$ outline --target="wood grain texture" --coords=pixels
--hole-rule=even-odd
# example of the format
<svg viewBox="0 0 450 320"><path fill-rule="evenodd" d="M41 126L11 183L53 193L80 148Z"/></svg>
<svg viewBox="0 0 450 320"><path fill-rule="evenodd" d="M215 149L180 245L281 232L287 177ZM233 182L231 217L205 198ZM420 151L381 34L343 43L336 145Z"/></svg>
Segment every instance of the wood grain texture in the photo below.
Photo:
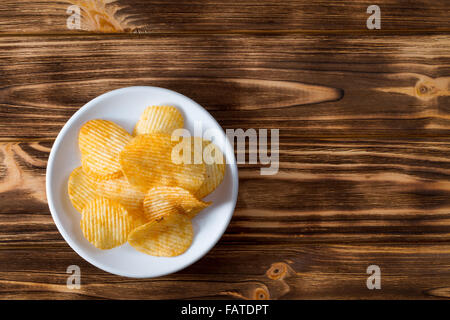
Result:
<svg viewBox="0 0 450 320"><path fill-rule="evenodd" d="M221 241L206 257L181 272L153 280L124 278L105 273L84 261L68 247L42 248L37 251L29 250L0 250L0 259L10 261L0 270L0 297L10 299L201 299L385 299L396 299L400 297L415 299L450 298L450 247L446 244L381 244L377 246L344 244L338 245L327 244L279 245L270 245L258 243L246 244L227 244ZM378 264L382 269L382 290L368 290L366 286L366 267L372 264ZM68 289L66 285L67 277L66 268L73 263L81 267L81 288L77 290Z"/></svg>
<svg viewBox="0 0 450 320"><path fill-rule="evenodd" d="M269 0L260 1L246 0L237 2L229 1L171 0L167 1L139 0L61 0L57 1L29 0L8 0L0 2L0 33L58 33L77 32L67 28L67 19L71 15L65 11L72 4L80 5L82 18L81 29L92 32L178 33L183 32L231 32L235 33L256 32L370 32L366 27L366 19L371 15L366 13L367 8L375 3L369 1L316 1L294 0L283 1ZM382 0L375 2L381 7L382 31L431 32L450 31L447 1L430 1L426 2L417 0L410 1L400 0Z"/></svg>
<svg viewBox="0 0 450 320"><path fill-rule="evenodd" d="M135 85L154 85L176 90L192 98L208 109L224 128L280 128L284 137L408 137L445 136L450 125L449 114L450 36L310 36L291 35L279 36L230 36L205 35L201 36L146 36L139 38L119 36L86 38L81 36L54 37L3 37L0 46L0 69L3 76L0 80L0 114L3 118L0 140L7 140L54 138L68 118L82 105L99 94L120 87Z"/></svg>
<svg viewBox="0 0 450 320"><path fill-rule="evenodd" d="M259 166L246 165L240 166L240 189L237 207L232 221L224 237L225 242L244 242L260 241L270 244L344 243L411 242L421 241L446 242L450 239L450 138L435 139L431 141L426 139L381 141L365 140L354 141L333 139L325 140L282 140L280 144L280 172L273 176L260 176ZM0 167L4 179L0 183L2 206L0 210L0 248L45 247L49 241L64 245L46 207L44 183L45 163L48 152L47 143L4 143L0 145L2 163Z"/></svg>
<svg viewBox="0 0 450 320"><path fill-rule="evenodd" d="M367 1L291 1L283 2L246 0L242 2L118 0L102 7L101 1L92 1L83 8L83 27L89 34L66 30L68 2L81 4L87 1L2 1L0 7L0 299L218 299L222 298L243 299L433 299L450 298L450 112L450 28L445 1L381 1L382 33L370 32L365 28ZM107 274L81 259L64 241L51 218L45 198L45 166L54 139L68 118L89 100L109 90L132 85L154 85L176 90L201 103L225 129L280 128L280 172L272 176L260 176L260 165L239 165L240 190L235 214L221 241L209 254L190 267L175 274L152 280L128 279ZM366 268L373 263L382 269L382 290L368 290ZM83 285L79 291L66 288L68 265L80 265Z"/></svg>

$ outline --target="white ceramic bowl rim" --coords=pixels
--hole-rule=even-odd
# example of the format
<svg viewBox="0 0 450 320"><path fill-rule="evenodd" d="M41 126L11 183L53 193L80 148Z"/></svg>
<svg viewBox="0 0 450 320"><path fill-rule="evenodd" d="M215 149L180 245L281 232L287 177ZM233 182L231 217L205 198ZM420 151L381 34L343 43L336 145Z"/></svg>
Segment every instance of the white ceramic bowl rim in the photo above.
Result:
<svg viewBox="0 0 450 320"><path fill-rule="evenodd" d="M164 270L134 271L128 271L121 267L116 267L98 260L93 254L89 254L85 248L85 243L81 244L79 240L75 239L64 222L61 215L67 213L61 212L62 200L58 200L55 196L59 188L52 182L57 179L56 164L55 162L63 142L75 123L79 123L82 116L91 111L102 101L116 99L124 95L156 94L158 92L165 96L171 97L175 100L182 101L182 105L189 105L197 114L216 126L225 135L223 130L214 118L203 108L192 100L174 91L157 87L138 86L118 89L103 94L93 99L77 111L66 123L56 138L49 156L46 174L46 191L48 203L53 219L59 231L67 243L85 260L99 268L111 273L128 277L142 278L157 277L176 272L196 262L215 246L225 231L231 219L236 204L238 192L238 173L234 152L227 138L223 140L225 144L221 147L227 159L227 175L231 185L227 187L231 193L226 204L227 215L220 218L220 227L207 244L203 243L201 249L190 254L188 258L180 259L175 264L163 259L176 259L187 254L172 258L151 257L157 264L160 258L166 264ZM208 219L207 215L214 212L208 212L200 218L200 224ZM94 248L101 255L104 251ZM65 194L68 200L67 189L64 189ZM141 106L141 111L149 103ZM134 250L130 246L127 250ZM193 248L194 243L187 252ZM67 186L67 176L65 180Z"/></svg>

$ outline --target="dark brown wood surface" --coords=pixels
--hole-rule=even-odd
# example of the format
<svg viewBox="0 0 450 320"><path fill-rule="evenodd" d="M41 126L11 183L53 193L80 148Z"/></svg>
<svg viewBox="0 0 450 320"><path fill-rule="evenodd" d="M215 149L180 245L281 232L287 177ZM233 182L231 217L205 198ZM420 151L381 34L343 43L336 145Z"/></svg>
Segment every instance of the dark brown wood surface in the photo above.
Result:
<svg viewBox="0 0 450 320"><path fill-rule="evenodd" d="M86 31L101 32L169 33L204 32L222 32L240 33L265 31L270 32L321 33L329 31L342 33L353 32L367 32L366 19L370 16L365 12L369 6L375 4L381 7L382 21L382 31L401 31L411 33L423 31L438 32L450 32L450 22L448 18L449 5L447 1L397 0L379 0L375 2L367 0L349 1L336 0L332 1L322 0L309 1L301 0L288 0L284 1L272 0L215 1L209 0L49 0L2 0L0 4L0 33L72 33L78 30L67 30L68 7L72 4L79 5L82 10L83 19L81 29Z"/></svg>
<svg viewBox="0 0 450 320"><path fill-rule="evenodd" d="M169 2L120 0L107 6L122 28L117 34L99 34L106 28L76 32L65 28L67 1L2 1L0 9L0 299L132 299L195 298L278 299L411 299L450 298L450 40L447 3L439 1L381 1L382 30L367 30L365 25L367 2L288 1L281 5L274 1L214 2L187 1ZM183 271L156 279L134 280L107 274L81 259L63 240L51 219L45 196L45 165L54 139L71 115L89 100L107 91L131 85L151 85L169 88L191 97L211 112L223 128L280 128L280 172L272 176L260 176L260 165L239 166L240 187L237 207L230 225L222 239L208 255ZM368 290L366 268L373 264L379 265L382 273L382 290ZM81 266L82 285L80 290L68 289L66 268L73 264Z"/></svg>

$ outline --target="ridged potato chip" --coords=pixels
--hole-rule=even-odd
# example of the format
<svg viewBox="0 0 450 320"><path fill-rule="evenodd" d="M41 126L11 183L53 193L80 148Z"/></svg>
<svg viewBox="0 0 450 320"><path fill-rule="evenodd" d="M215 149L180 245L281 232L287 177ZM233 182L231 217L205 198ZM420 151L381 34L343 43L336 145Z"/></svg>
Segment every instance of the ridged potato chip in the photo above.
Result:
<svg viewBox="0 0 450 320"><path fill-rule="evenodd" d="M184 124L184 120L182 115L178 109L172 106L150 106L145 109L135 127L132 135L148 134L155 133L165 133L170 135L176 129L183 128Z"/></svg>
<svg viewBox="0 0 450 320"><path fill-rule="evenodd" d="M147 134L137 136L130 141L125 147L119 155L122 171L130 183L144 192L155 186L178 186L194 193L200 188L205 178L206 169L204 164L191 164L179 163L172 158L172 149L178 143L175 141L171 141L171 136L166 134Z"/></svg>
<svg viewBox="0 0 450 320"><path fill-rule="evenodd" d="M94 178L99 179L108 179L117 177L121 175L121 170L119 160L119 154L132 137L127 131L111 121L97 119L91 120L84 124L81 129L79 135L79 147L82 154L82 165L85 172Z"/></svg>
<svg viewBox="0 0 450 320"><path fill-rule="evenodd" d="M95 181L97 192L101 196L106 197L114 201L118 202L126 208L133 210L143 210L143 201L146 193L141 192L137 187L132 186L124 176L118 178L105 180L101 180Z"/></svg>
<svg viewBox="0 0 450 320"><path fill-rule="evenodd" d="M179 156L184 162L189 161L196 163L202 162L206 165L205 178L203 183L195 193L196 198L202 198L213 192L222 181L224 177L226 168L226 162L224 156L219 147L210 141L199 137L180 137L179 149L183 151L182 155ZM191 152L184 152L189 150Z"/></svg>
<svg viewBox="0 0 450 320"><path fill-rule="evenodd" d="M70 199L75 207L82 215L80 226L85 238L99 249L110 249L124 244L127 240L137 250L150 255L169 257L180 255L190 247L194 236L191 218L211 204L200 199L212 192L222 182L225 172L225 159L220 149L211 142L198 137L187 137L175 139L172 135L174 130L182 128L184 124L183 116L177 108L170 106L152 106L146 108L135 127L132 136L125 130L111 121L103 120L91 120L84 124L80 131L78 141L81 154L81 166L72 172L68 185Z"/></svg>
<svg viewBox="0 0 450 320"><path fill-rule="evenodd" d="M98 164L96 157L89 154L86 154L82 156L81 162L83 170L87 176L88 175L92 180L97 180L114 179L123 176L123 174L121 170L113 171L106 173L108 168L105 168L106 170L103 170L100 174L96 167Z"/></svg>
<svg viewBox="0 0 450 320"><path fill-rule="evenodd" d="M69 197L74 207L81 213L84 207L92 200L97 196L95 182L87 176L83 171L82 167L78 167L72 171L68 181L68 191Z"/></svg>
<svg viewBox="0 0 450 320"><path fill-rule="evenodd" d="M161 219L153 220L137 228L131 232L128 238L129 244L139 251L154 256L172 257L177 256L185 252L191 245L193 238L193 228L190 219L184 215L177 213L173 213L163 217Z"/></svg>
<svg viewBox="0 0 450 320"><path fill-rule="evenodd" d="M97 197L86 205L82 211L82 218L80 223L81 229L86 239L99 249L110 249L121 245L126 242L129 234L136 226L134 218L130 214L123 206L116 202L103 197Z"/></svg>
<svg viewBox="0 0 450 320"><path fill-rule="evenodd" d="M217 187L223 180L225 174L226 166L225 159L222 152L216 145L211 142L207 140L203 140L203 154L210 155L206 158L204 155L206 168L205 179L203 183L197 191L196 190L195 196L199 198L203 198L214 191Z"/></svg>
<svg viewBox="0 0 450 320"><path fill-rule="evenodd" d="M148 221L160 218L175 212L178 213L185 214L187 217L192 218L199 212L207 207L211 204L197 199L195 196L185 189L177 187L170 187L164 186L162 187L156 187L149 190L144 200L144 212L145 216Z"/></svg>

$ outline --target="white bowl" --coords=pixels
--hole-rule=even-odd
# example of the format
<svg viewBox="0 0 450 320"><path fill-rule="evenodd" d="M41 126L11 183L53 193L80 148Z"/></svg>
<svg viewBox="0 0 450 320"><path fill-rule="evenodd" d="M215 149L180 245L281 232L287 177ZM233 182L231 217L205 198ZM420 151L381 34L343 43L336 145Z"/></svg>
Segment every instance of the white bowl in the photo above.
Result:
<svg viewBox="0 0 450 320"><path fill-rule="evenodd" d="M214 246L224 233L231 219L237 199L238 189L238 175L234 152L221 127L205 109L189 98L170 90L154 87L128 87L106 93L89 102L76 112L64 126L54 142L48 161L46 176L46 190L49 207L54 221L59 231L68 244L83 258L97 267L111 273L128 277L145 278L162 276L179 271L200 259ZM175 257L154 257L139 252L128 244L109 250L101 250L96 248L85 239L80 228L81 216L71 204L67 189L68 178L73 169L80 166L80 154L77 143L79 130L86 121L93 119L104 119L113 121L131 132L144 109L150 105L174 105L182 112L185 119L185 128L193 132L194 121L200 121L204 129L216 128L222 137L214 142L222 149L227 161L227 168L224 180L215 191L206 198L214 203L192 220L195 234L191 247L182 255Z"/></svg>

